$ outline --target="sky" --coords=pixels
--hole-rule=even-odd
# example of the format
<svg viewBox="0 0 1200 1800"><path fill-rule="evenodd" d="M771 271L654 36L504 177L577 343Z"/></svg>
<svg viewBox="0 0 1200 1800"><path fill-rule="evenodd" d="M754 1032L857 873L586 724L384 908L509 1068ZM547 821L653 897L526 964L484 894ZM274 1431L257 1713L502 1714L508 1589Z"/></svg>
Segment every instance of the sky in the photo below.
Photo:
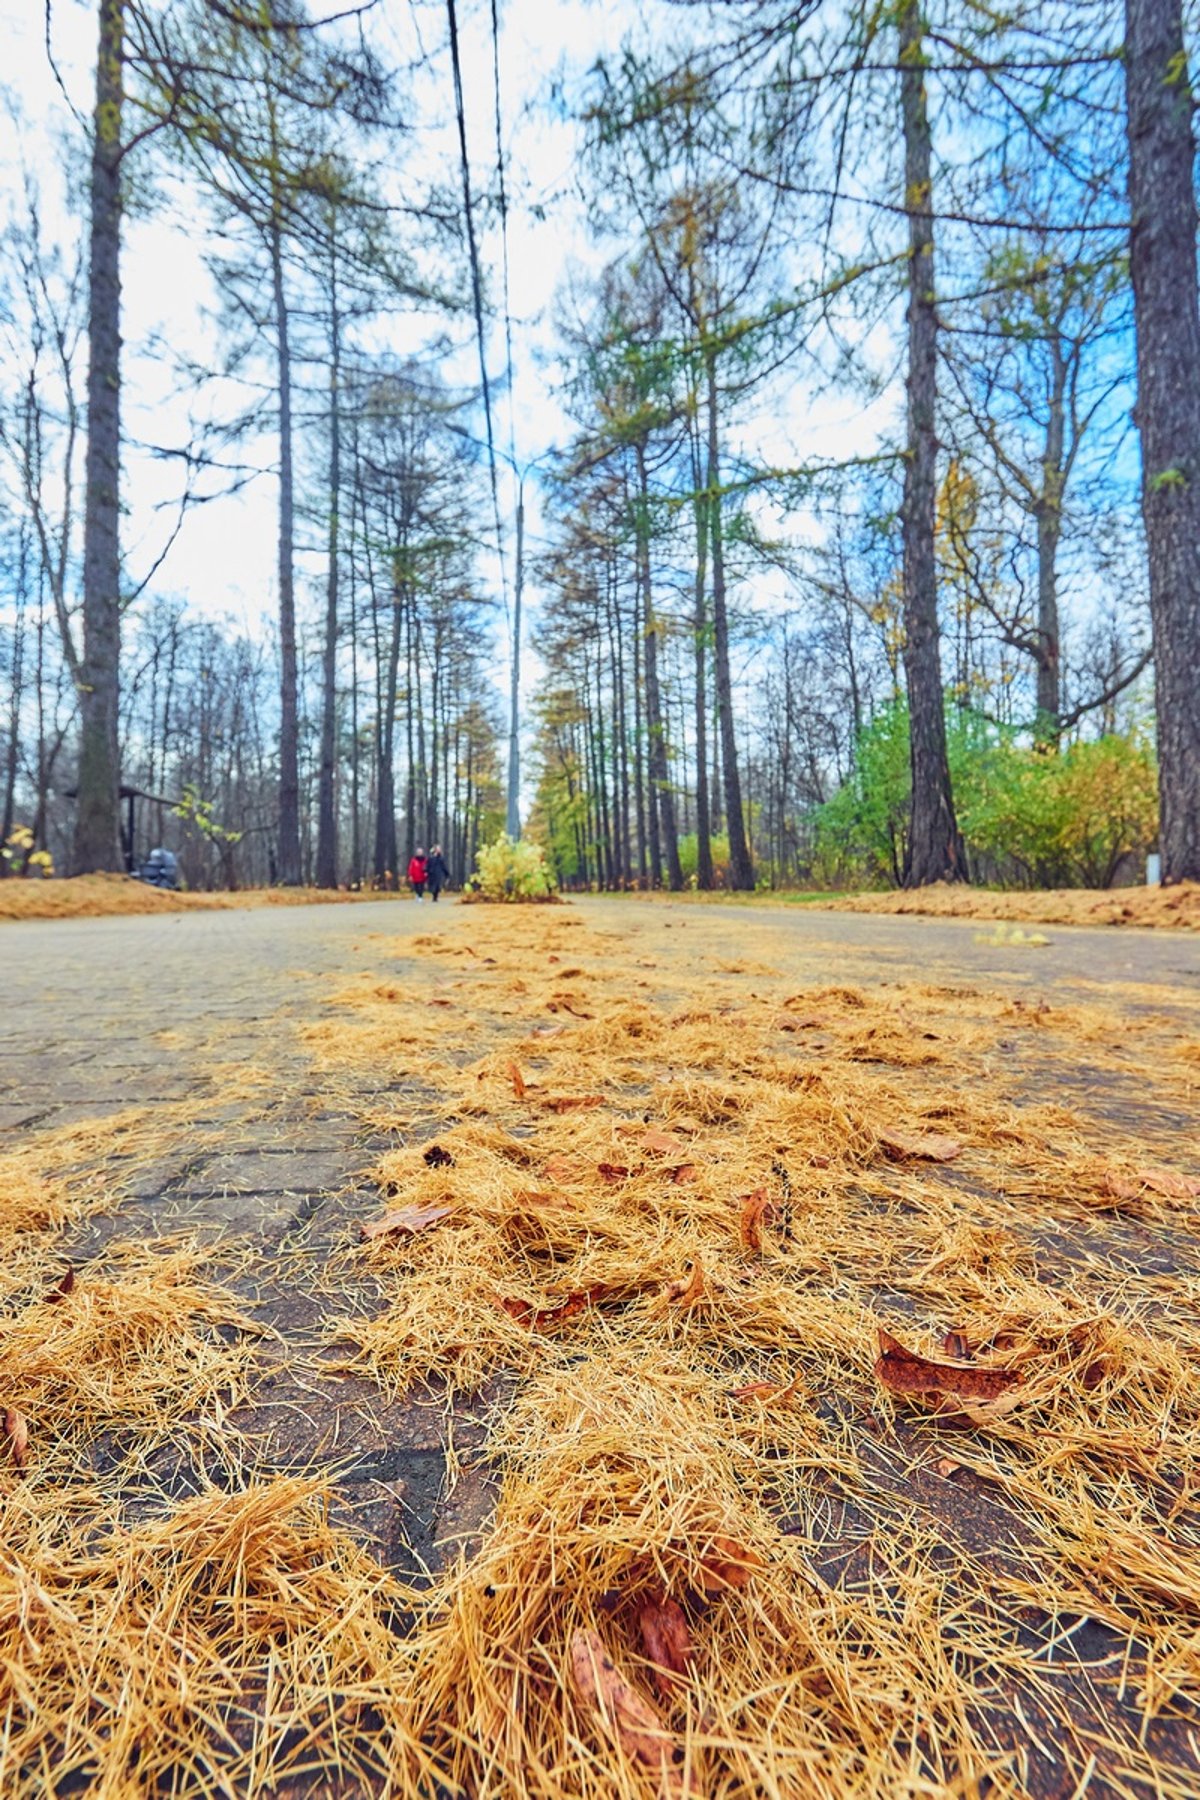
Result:
<svg viewBox="0 0 1200 1800"><path fill-rule="evenodd" d="M573 172L579 132L560 97L578 91L596 57L612 52L646 8L560 0L501 0L500 75L510 198L510 293L514 332L513 438L518 464L530 462L564 439L568 426L553 391L551 318L555 295L569 271L600 260L583 223ZM126 543L131 576L136 580L166 539L177 475L137 454L137 442L178 443L187 435L189 401L151 347L164 340L177 352L204 354L212 339L197 312L217 299L200 253L196 220L168 204L127 224L123 249L124 424L130 442L123 499L127 506ZM238 454L263 458L265 474L237 498L211 502L189 518L155 579L158 590L180 594L197 608L251 625L275 607L274 446L266 440ZM41 5L32 0L0 0L0 39L7 49L2 74L17 92L28 126L17 141L9 120L0 117L0 179L11 194L22 164L36 171L49 196L48 216L68 230L61 203L62 137L83 134L70 118L47 59ZM459 168L443 5L407 6L388 0L369 21L385 52L426 50L430 64L411 84L418 117L416 157L456 184ZM494 168L493 72L487 7L460 0L464 90L476 191L487 185ZM94 69L95 6L75 0L54 0L50 31L54 57L73 104L86 118ZM447 379L467 386L477 379L477 353L468 322L457 327L462 349L446 361ZM489 373L502 384L505 360L502 330L496 325L489 344ZM500 242L493 230L481 247L499 297ZM528 531L536 541L540 511L536 471L527 491ZM507 397L495 398L498 443L508 450L510 417ZM415 349L429 321L399 326L402 349ZM502 496L510 516L514 502L511 478L502 468Z"/></svg>

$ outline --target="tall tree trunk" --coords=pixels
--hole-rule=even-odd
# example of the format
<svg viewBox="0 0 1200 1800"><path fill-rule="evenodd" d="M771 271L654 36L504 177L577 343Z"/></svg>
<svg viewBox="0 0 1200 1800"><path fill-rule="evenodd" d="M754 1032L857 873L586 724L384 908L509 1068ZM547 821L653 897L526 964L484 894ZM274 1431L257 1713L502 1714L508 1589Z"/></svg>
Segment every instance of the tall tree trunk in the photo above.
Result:
<svg viewBox="0 0 1200 1800"><path fill-rule="evenodd" d="M1200 880L1200 303L1197 286L1197 212L1194 185L1193 101L1184 46L1180 0L1125 0L1132 274L1137 342L1138 418L1143 464L1143 511L1148 547L1151 618L1154 643L1160 789L1160 841L1163 881Z"/></svg>
<svg viewBox="0 0 1200 1800"><path fill-rule="evenodd" d="M909 707L912 798L905 885L913 888L934 881L967 879L966 857L955 816L947 754L940 659L935 563L937 338L932 207L931 141L924 78L923 29L919 0L905 0L899 21L902 117L905 154L905 206L909 223L907 437L902 516L905 645L904 658Z"/></svg>
<svg viewBox="0 0 1200 1800"><path fill-rule="evenodd" d="M632 690L634 757L634 793L636 836L638 865L637 882L639 887L646 887L648 879L648 848L644 759L642 653L641 633L638 628L638 597L635 590L633 605L633 627L631 639L633 656L632 669Z"/></svg>
<svg viewBox="0 0 1200 1800"><path fill-rule="evenodd" d="M649 774L652 793L656 796L662 848L666 863L668 884L672 891L679 891L683 885L673 793L671 789L660 689L658 662L659 625L654 612L652 587L648 482L643 444L636 445L639 484L638 507L638 540L644 603ZM657 885L659 864L655 856L655 876Z"/></svg>
<svg viewBox="0 0 1200 1800"><path fill-rule="evenodd" d="M1060 681L1060 630L1057 587L1057 557L1062 525L1062 505L1065 482L1065 400L1067 369L1058 334L1051 341L1053 371L1044 445L1042 482L1036 510L1038 569L1038 603L1035 741L1047 746L1057 745L1060 735L1061 698Z"/></svg>
<svg viewBox="0 0 1200 1800"><path fill-rule="evenodd" d="M23 522L19 532L16 580L16 611L12 629L12 651L8 740L4 771L3 800L0 810L0 846L6 844L14 828L16 779L20 760L21 726L24 693L25 647L25 623L27 600L29 547L27 527ZM0 869L0 877L7 873L8 864L4 861Z"/></svg>
<svg viewBox="0 0 1200 1800"><path fill-rule="evenodd" d="M124 0L101 0L92 155L89 289L88 439L86 451L83 594L83 653L80 687L80 744L73 860L77 872L122 870L119 809L120 505L120 242L122 215L121 178L124 51Z"/></svg>
<svg viewBox="0 0 1200 1800"><path fill-rule="evenodd" d="M335 781L336 761L336 669L338 632L341 462L340 382L340 319L337 279L336 217L330 220L330 437L328 565L322 672L322 711L316 864L316 886L333 889L337 884L337 831Z"/></svg>
<svg viewBox="0 0 1200 1800"><path fill-rule="evenodd" d="M716 695L723 768L726 824L730 848L730 881L734 890L753 891L754 873L744 823L732 696L721 510L717 375L715 351L707 354L709 505L712 558L712 582Z"/></svg>
<svg viewBox="0 0 1200 1800"><path fill-rule="evenodd" d="M705 891L712 890L714 883L708 774L707 662L709 638L706 603L709 494L700 492L700 443L695 442L693 458L693 483L695 495L696 562L693 627L694 637L694 713L696 784L697 887ZM713 477L710 470L705 487L710 493Z"/></svg>
<svg viewBox="0 0 1200 1800"><path fill-rule="evenodd" d="M279 624L281 665L279 773L279 881L286 886L301 885L298 743L298 690L294 579L294 488L289 317L284 281L281 228L276 211L270 230L270 250L277 343L280 456L280 479L278 537Z"/></svg>
<svg viewBox="0 0 1200 1800"><path fill-rule="evenodd" d="M391 621L378 748L376 833L375 838L375 873L378 883L386 889L398 887L400 875L395 809L394 747L399 664L402 593L394 580L391 595Z"/></svg>
<svg viewBox="0 0 1200 1800"><path fill-rule="evenodd" d="M350 680L351 778L351 852L350 885L357 889L362 878L360 823L360 764L357 581L355 554L358 511L358 471L357 440L355 435L352 450L353 483L351 491L350 524L350 539L348 551L350 617L349 622L351 665Z"/></svg>

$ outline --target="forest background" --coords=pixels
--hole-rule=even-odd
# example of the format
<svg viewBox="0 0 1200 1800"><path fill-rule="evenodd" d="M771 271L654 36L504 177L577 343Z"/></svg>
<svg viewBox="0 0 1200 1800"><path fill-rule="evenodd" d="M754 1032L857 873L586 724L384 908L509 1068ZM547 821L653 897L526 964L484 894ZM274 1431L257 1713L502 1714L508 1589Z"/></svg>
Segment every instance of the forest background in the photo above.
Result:
<svg viewBox="0 0 1200 1800"><path fill-rule="evenodd" d="M785 886L974 879L1041 885L1140 879L1156 846L1168 880L1200 877L1200 361L1190 57L1196 17L1160 0L1019 5L659 4L629 16L578 5L299 7L270 0L65 0L14 24L0 288L0 836L9 873L125 867L159 841L179 849L191 885L393 883L416 843L441 839L460 878L483 843L524 823L565 884Z"/></svg>

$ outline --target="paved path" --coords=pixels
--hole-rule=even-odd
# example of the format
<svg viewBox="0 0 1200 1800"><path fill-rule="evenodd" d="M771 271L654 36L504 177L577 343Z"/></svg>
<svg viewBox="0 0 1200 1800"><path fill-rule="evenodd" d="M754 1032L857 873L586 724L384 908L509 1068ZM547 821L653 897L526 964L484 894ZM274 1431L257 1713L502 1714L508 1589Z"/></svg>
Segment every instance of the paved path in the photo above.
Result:
<svg viewBox="0 0 1200 1800"><path fill-rule="evenodd" d="M371 1384L330 1374L320 1344L328 1299L320 1287L323 1263L378 1201L358 1180L371 1149L355 1123L351 1100L316 1077L295 1028L323 1012L338 977L385 963L390 979L428 981L429 963L397 961L395 939L463 924L461 912L403 901L0 925L0 1137L34 1145L43 1131L134 1108L160 1109L166 1149L126 1181L124 1201L81 1239L74 1254L99 1256L110 1239L190 1232L215 1249L234 1239L255 1248L251 1267L230 1279L272 1332L250 1426L262 1438L264 1456L280 1464L337 1458L346 1510L389 1562L438 1562L442 1545L477 1525L488 1507L486 1474L470 1475L470 1451L483 1443L484 1425L469 1414L453 1419L455 1455L469 1470L451 1493L445 1481L448 1421L437 1409L391 1406ZM1018 948L987 942L994 928L965 922L785 909L589 898L576 902L591 924L635 940L643 956L660 959L665 987L677 973L693 978L714 958L745 964L746 985L920 980L1049 997L1111 995L1117 1004L1163 1007L1200 1000L1200 939L1180 935L1047 927L1048 948ZM489 913L483 909L470 920L478 944L486 943ZM1137 1098L1132 1088L1116 1098L1126 1110ZM1159 1128L1177 1131L1179 1121L1163 1115Z"/></svg>

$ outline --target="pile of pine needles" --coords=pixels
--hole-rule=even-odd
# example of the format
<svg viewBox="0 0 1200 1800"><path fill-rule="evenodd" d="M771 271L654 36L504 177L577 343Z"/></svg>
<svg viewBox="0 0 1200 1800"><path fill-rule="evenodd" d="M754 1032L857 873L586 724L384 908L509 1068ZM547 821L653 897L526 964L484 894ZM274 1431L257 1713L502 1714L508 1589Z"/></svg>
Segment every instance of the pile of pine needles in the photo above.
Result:
<svg viewBox="0 0 1200 1800"><path fill-rule="evenodd" d="M1079 1004L1054 1010L965 988L823 986L794 992L755 962L683 968L637 952L667 940L596 932L573 917L498 917L477 945L459 923L415 946L432 964L428 985L366 976L340 994L346 1018L313 1026L308 1042L329 1068L369 1067L404 1095L369 1112L397 1141L373 1168L382 1203L344 1269L375 1273L382 1305L335 1326L349 1362L397 1392L473 1392L494 1373L516 1378L515 1398L493 1432L499 1503L481 1552L408 1601L415 1622L405 1644L405 1792L418 1793L428 1755L451 1791L482 1795L1026 1793L1034 1754L1056 1757L1082 1793L1098 1763L1137 1791L1194 1792L1195 1772L1153 1749L1154 1722L1191 1722L1200 1693L1195 1472L1200 1426L1196 1256L1200 1181L1125 1120L1095 1118L1048 1096L1086 1064L1136 1096L1154 1062L1172 1098L1195 1097L1195 1016ZM1082 1738L1045 1646L1083 1618L1108 1633Z"/></svg>
<svg viewBox="0 0 1200 1800"><path fill-rule="evenodd" d="M495 1511L479 1546L420 1583L390 1576L328 1516L331 1471L281 1477L244 1455L229 1415L254 1392L256 1334L215 1271L187 1244L132 1245L83 1270L63 1263L64 1234L110 1200L99 1142L64 1141L9 1164L0 1363L0 1768L13 1795L261 1794L291 1780L320 1792L585 1800L1023 1796L1053 1768L1058 1792L1194 1795L1200 1582L1197 1172L1146 1122L1147 1068L1159 1106L1194 1107L1200 1045L1194 1008L1164 1013L1130 990L1114 1005L1041 1006L968 988L790 984L767 964L691 954L652 913L618 937L563 909L450 914L437 935L367 949L396 968L352 981L304 1035L331 1095L359 1095L363 1122L390 1142L371 1168L380 1199L326 1269L332 1354L396 1394L449 1407L491 1385ZM1105 1117L1084 1103L1082 1071L1114 1101ZM1087 1660L1070 1652L1084 1626L1100 1645Z"/></svg>

